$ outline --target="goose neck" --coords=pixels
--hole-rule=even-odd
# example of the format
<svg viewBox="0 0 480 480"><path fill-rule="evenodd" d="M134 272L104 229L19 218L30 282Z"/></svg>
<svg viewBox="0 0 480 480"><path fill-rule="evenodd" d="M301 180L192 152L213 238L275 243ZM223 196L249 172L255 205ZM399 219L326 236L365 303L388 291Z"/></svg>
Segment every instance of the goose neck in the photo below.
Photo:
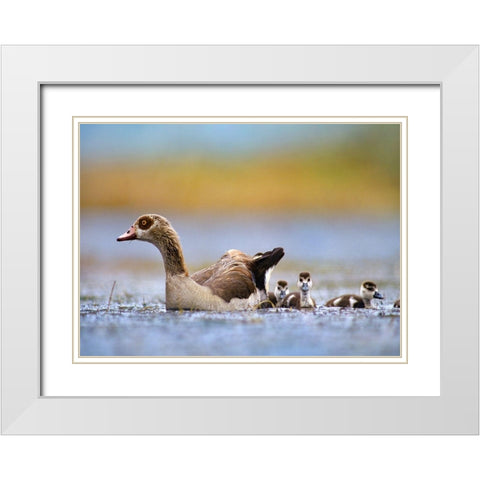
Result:
<svg viewBox="0 0 480 480"><path fill-rule="evenodd" d="M179 237L173 229L171 231L163 232L162 236L156 234L154 244L160 251L162 255L164 263L166 275L168 276L179 275L188 275L188 271L185 264L182 248L181 247Z"/></svg>
<svg viewBox="0 0 480 480"><path fill-rule="evenodd" d="M365 305L366 309L367 308L371 307L371 300L369 298L363 297L363 301Z"/></svg>

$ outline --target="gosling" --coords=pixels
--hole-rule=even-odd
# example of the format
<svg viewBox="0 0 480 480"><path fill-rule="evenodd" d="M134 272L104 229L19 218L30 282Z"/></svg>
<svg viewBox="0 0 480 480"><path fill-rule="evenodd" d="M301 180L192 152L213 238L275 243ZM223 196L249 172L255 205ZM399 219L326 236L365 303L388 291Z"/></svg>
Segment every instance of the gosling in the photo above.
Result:
<svg viewBox="0 0 480 480"><path fill-rule="evenodd" d="M268 299L264 300L259 304L258 308L271 308L280 307L284 299L289 293L288 283L284 280L278 280L274 292L268 292Z"/></svg>
<svg viewBox="0 0 480 480"><path fill-rule="evenodd" d="M325 307L339 307L362 308L373 308L371 301L373 298L378 299L384 299L383 295L379 292L375 283L370 281L364 281L360 288L360 295L350 294L346 294L333 298L326 302Z"/></svg>
<svg viewBox="0 0 480 480"><path fill-rule="evenodd" d="M297 285L300 291L291 293L285 297L281 305L282 307L291 308L295 308L299 309L304 308L315 308L317 303L313 300L310 295L310 291L312 287L312 282L311 277L309 272L303 272L299 274Z"/></svg>

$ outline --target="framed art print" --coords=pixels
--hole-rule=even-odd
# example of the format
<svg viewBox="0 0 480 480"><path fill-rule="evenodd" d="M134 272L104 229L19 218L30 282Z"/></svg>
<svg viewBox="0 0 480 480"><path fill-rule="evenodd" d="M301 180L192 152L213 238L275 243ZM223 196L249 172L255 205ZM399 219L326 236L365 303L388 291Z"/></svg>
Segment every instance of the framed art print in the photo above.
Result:
<svg viewBox="0 0 480 480"><path fill-rule="evenodd" d="M2 270L3 431L7 433L390 433L478 433L478 47L460 47L279 47L71 47L3 47Z"/></svg>
<svg viewBox="0 0 480 480"><path fill-rule="evenodd" d="M368 359L407 360L399 307L392 306L400 296L401 273L400 248L401 205L400 180L402 150L406 151L406 119L386 118L267 117L73 118L74 153L74 209L74 238L80 238L74 252L74 298L79 299L80 309L74 304L74 361L190 361L200 357L202 361L304 361ZM167 291L159 286L176 275L172 265L183 257L185 265L179 279L200 278L200 274L186 272L210 268L230 247L255 252L263 244L275 268L266 281L264 294L249 301L235 282L250 281L250 275L234 277L228 269L215 272L219 280L206 282L214 293L211 298L193 294L177 306L169 298L189 287ZM157 203L174 228L192 233L192 247L187 237L179 237L176 256L165 251L162 241L154 244L164 256L165 278L150 249L133 252L128 248L113 250L110 222L134 223L124 217L143 211L154 211ZM375 279L389 294L370 290L333 301L331 310L321 309L322 297L334 296L346 276L353 275L344 288L359 290L362 274ZM297 278L302 270L309 270L304 295L304 306L297 304ZM120 264L117 274L130 273L136 293L128 286L128 278L116 280L114 272ZM115 317L129 316L133 324L118 326ZM115 335L105 334L104 322L115 325ZM333 306L346 301L358 302L358 308ZM335 320L352 334L334 330ZM382 319L380 326L368 316L373 312ZM245 88L246 95L255 96L254 86ZM108 297L102 286L112 284ZM339 276L339 285L334 284L332 276ZM132 327L137 341L131 343ZM262 281L262 272L254 273Z"/></svg>

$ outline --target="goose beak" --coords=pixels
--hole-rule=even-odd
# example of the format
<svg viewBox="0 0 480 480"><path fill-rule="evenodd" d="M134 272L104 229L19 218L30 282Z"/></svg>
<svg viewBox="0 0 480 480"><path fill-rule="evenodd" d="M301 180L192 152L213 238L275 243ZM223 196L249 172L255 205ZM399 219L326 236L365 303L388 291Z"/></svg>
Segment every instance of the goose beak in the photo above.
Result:
<svg viewBox="0 0 480 480"><path fill-rule="evenodd" d="M117 241L121 241L132 240L137 238L135 228L132 226L123 234L117 238Z"/></svg>
<svg viewBox="0 0 480 480"><path fill-rule="evenodd" d="M380 292L376 291L375 290L374 297L374 298L379 299L384 299L383 295Z"/></svg>
<svg viewBox="0 0 480 480"><path fill-rule="evenodd" d="M279 293L279 298L281 299L285 298L286 294L286 293L287 292L283 291Z"/></svg>
<svg viewBox="0 0 480 480"><path fill-rule="evenodd" d="M305 283L303 284L301 289L305 292L309 290L309 287L307 283Z"/></svg>

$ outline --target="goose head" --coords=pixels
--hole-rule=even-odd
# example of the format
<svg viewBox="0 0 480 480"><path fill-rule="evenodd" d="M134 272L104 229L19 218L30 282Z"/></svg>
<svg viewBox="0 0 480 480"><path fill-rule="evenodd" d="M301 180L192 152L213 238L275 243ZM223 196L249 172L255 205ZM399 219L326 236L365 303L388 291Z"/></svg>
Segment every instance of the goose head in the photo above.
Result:
<svg viewBox="0 0 480 480"><path fill-rule="evenodd" d="M179 238L177 234L167 219L159 215L153 214L145 214L140 216L126 232L118 237L117 241L137 240L149 242L159 249L162 255L167 275L180 275L182 274L189 275L184 260Z"/></svg>
<svg viewBox="0 0 480 480"><path fill-rule="evenodd" d="M377 285L373 282L369 281L366 281L362 283L360 290L360 296L365 299L372 300L373 298L378 299L382 299L384 298L382 294L378 291Z"/></svg>
<svg viewBox="0 0 480 480"><path fill-rule="evenodd" d="M274 294L277 300L281 300L285 298L288 295L289 291L288 284L287 282L283 280L278 280L275 289Z"/></svg>
<svg viewBox="0 0 480 480"><path fill-rule="evenodd" d="M153 214L144 214L138 218L128 230L117 238L117 241L137 240L146 241L151 243L158 244L164 236L171 236L172 232L175 233L172 227L167 219L159 215Z"/></svg>
<svg viewBox="0 0 480 480"><path fill-rule="evenodd" d="M298 288L303 292L301 293L306 293L310 290L312 286L312 282L311 277L309 272L303 272L299 274L299 276L297 284Z"/></svg>

